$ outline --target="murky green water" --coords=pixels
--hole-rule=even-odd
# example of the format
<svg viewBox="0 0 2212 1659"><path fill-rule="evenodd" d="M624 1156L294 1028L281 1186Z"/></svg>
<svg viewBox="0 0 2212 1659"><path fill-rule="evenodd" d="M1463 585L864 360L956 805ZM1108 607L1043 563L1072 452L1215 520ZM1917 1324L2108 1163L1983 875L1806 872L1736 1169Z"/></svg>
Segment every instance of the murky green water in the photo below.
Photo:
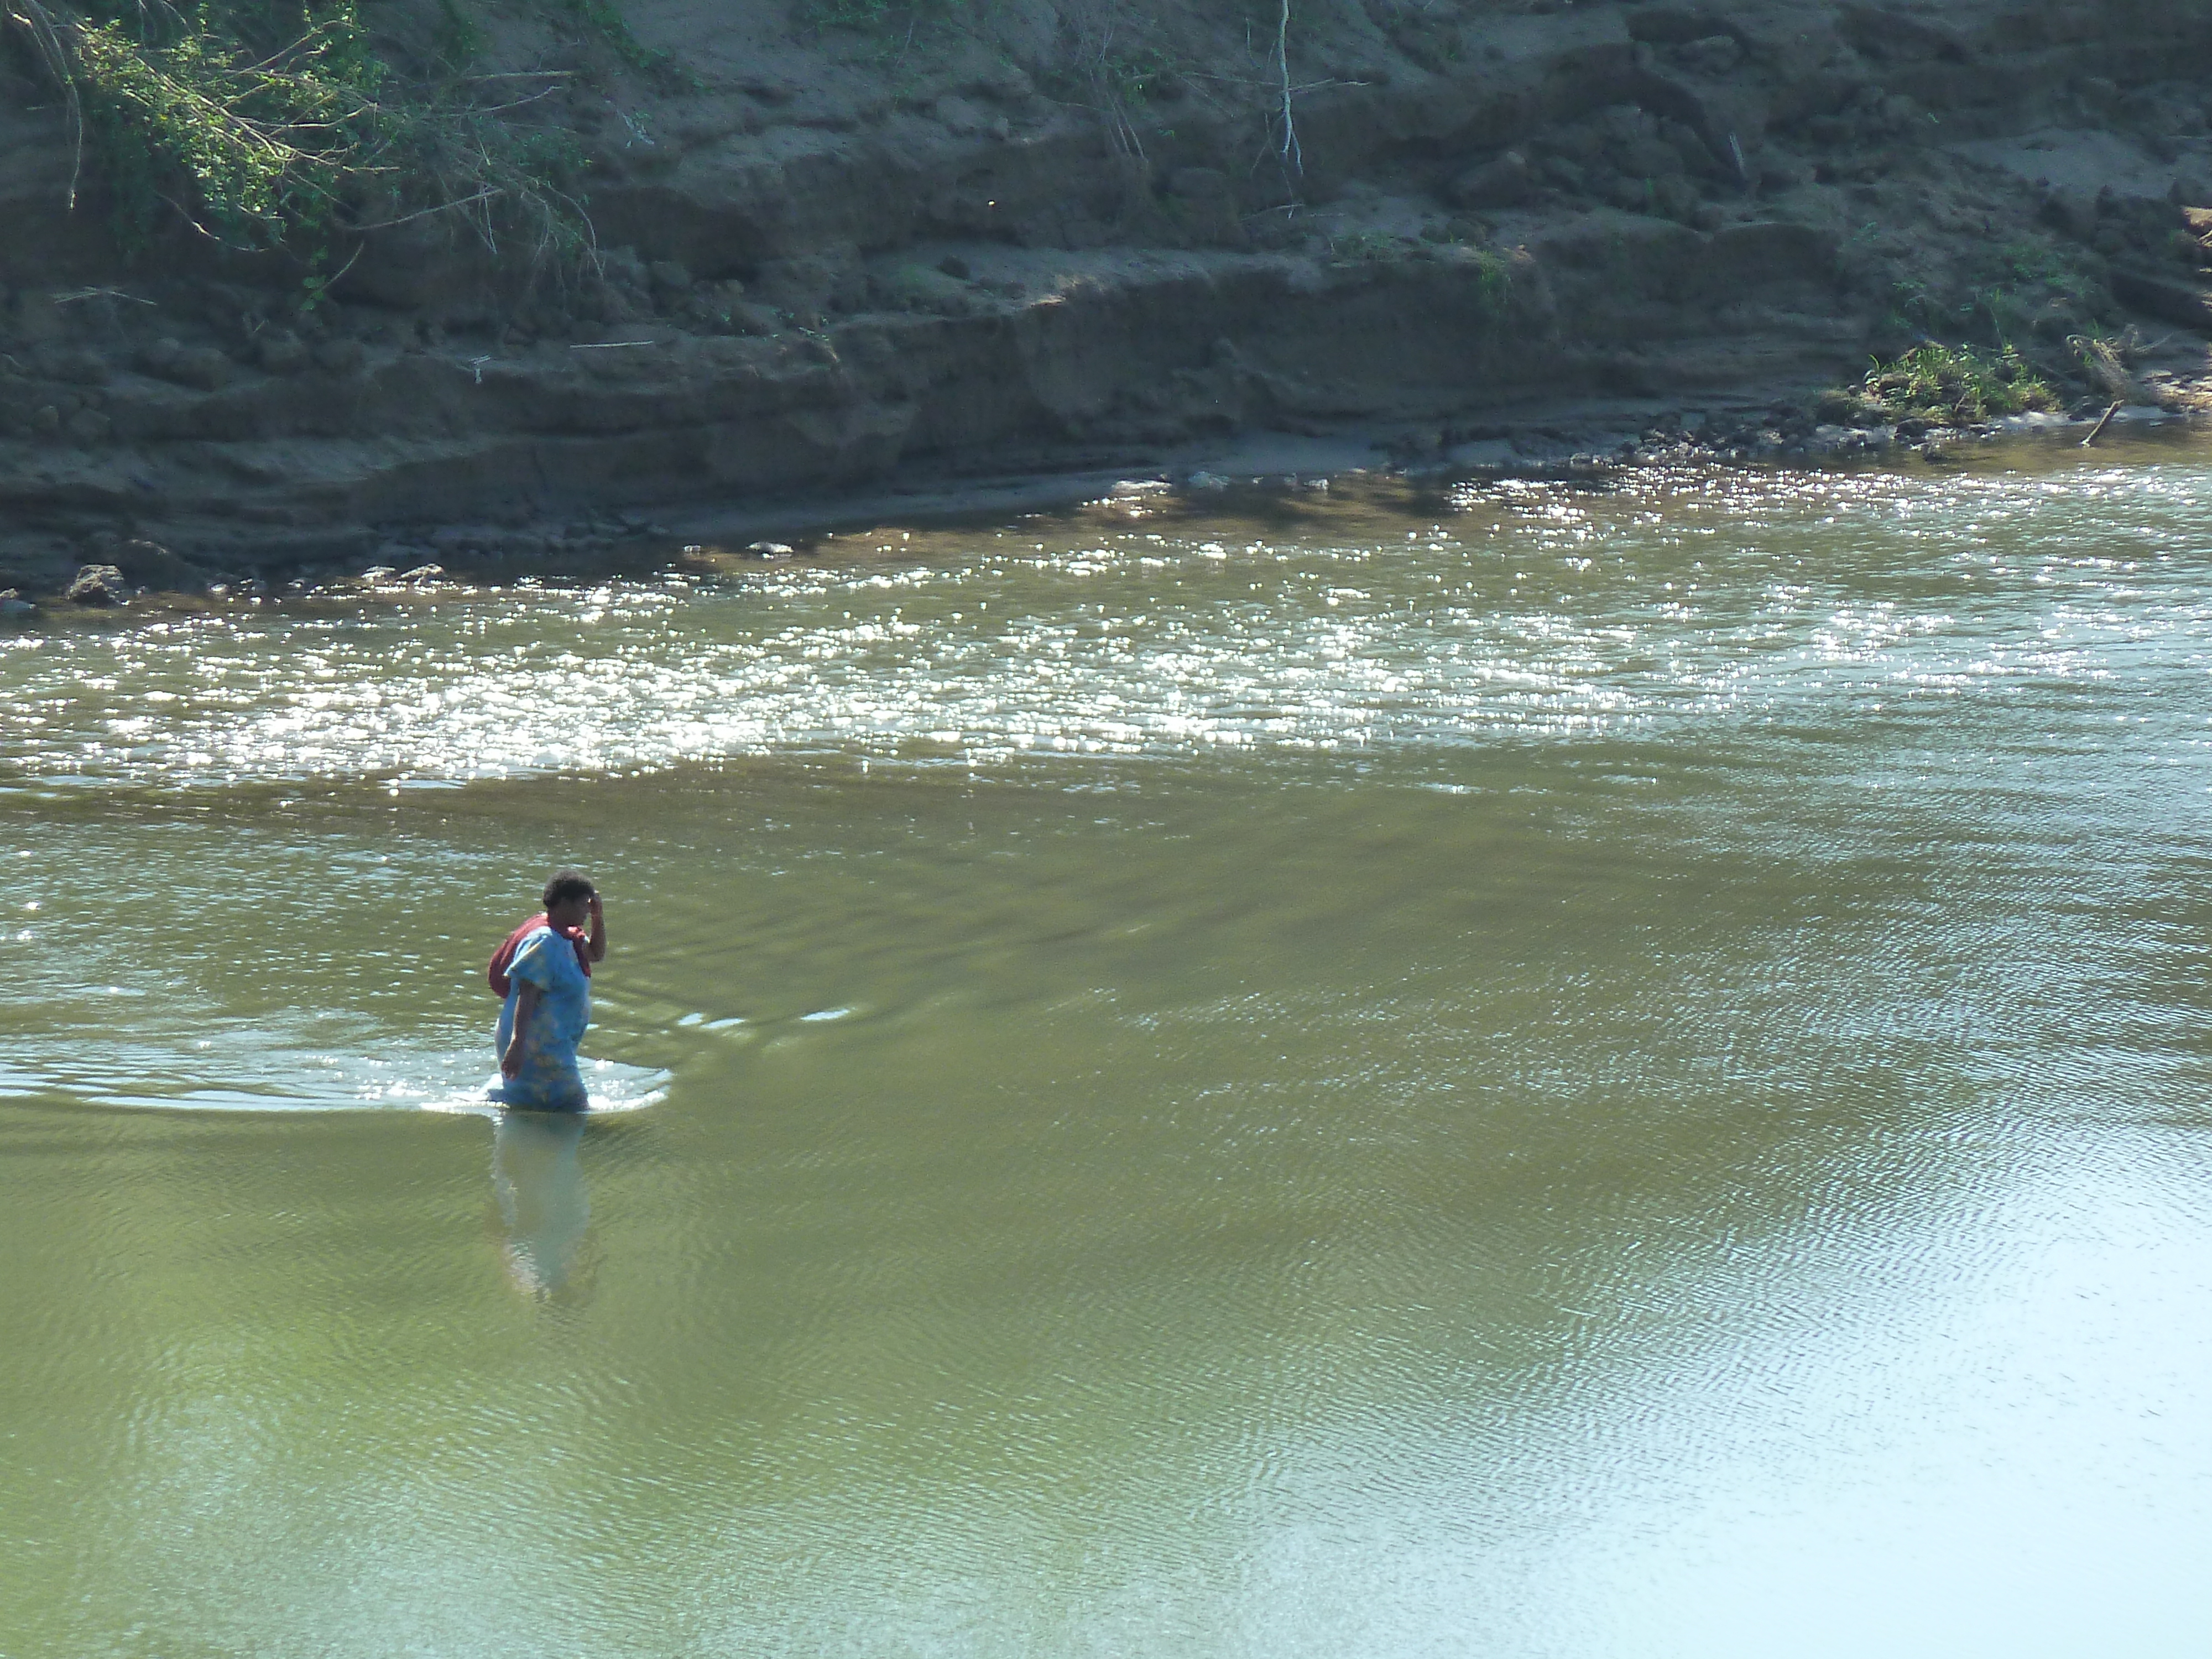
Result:
<svg viewBox="0 0 2212 1659"><path fill-rule="evenodd" d="M1158 500L990 531L863 537L744 580L103 621L0 635L0 1656L1682 1656L2196 1653L2212 1610L2212 457L2185 447L1936 476L1692 476L1616 491L1302 492L1205 519ZM471 1105L491 1069L481 963L556 860L601 878L614 939L587 1046L609 1112L586 1123L492 1119Z"/></svg>

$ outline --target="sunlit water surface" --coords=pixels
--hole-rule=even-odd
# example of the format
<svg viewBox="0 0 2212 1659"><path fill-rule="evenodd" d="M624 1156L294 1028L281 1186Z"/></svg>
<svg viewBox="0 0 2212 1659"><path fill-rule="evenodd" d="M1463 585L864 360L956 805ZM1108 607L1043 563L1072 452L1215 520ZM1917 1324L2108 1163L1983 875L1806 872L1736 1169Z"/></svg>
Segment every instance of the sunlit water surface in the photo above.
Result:
<svg viewBox="0 0 2212 1659"><path fill-rule="evenodd" d="M749 577L78 620L0 635L0 1656L1188 1656L1192 1658L2199 1654L2212 1613L2212 459L2185 444L2091 463L2027 456L1954 474L1688 475L1613 489L1348 488L1234 500L1212 514L1152 496L994 529L855 535ZM607 1113L585 1122L491 1115L485 957L556 860L600 878L614 934L587 1050Z"/></svg>

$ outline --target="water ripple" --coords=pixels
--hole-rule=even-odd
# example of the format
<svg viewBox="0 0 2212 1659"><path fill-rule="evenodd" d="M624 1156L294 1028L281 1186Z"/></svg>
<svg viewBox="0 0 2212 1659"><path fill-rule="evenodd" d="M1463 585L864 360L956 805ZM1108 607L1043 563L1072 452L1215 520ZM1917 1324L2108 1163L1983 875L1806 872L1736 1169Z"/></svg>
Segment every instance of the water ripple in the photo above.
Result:
<svg viewBox="0 0 2212 1659"><path fill-rule="evenodd" d="M1224 544L1206 520L1157 530L1086 521L888 541L846 538L825 563L725 584L631 583L410 603L306 607L14 635L0 651L0 781L41 787L371 776L430 782L546 772L629 771L794 750L992 764L1024 753L1136 756L1279 750L1333 754L1599 735L1687 733L1790 719L1841 700L1899 711L1958 697L2062 697L2152 661L2200 675L2212 627L2212 592L2198 553L2212 525L2203 477L2188 469L2081 467L2025 485L2010 475L1910 481L1886 475L1650 478L1610 495L1530 483L1462 493L1426 529L1398 530L1418 503L1384 489L1345 490L1285 538ZM2034 552L2002 538L2032 521Z"/></svg>

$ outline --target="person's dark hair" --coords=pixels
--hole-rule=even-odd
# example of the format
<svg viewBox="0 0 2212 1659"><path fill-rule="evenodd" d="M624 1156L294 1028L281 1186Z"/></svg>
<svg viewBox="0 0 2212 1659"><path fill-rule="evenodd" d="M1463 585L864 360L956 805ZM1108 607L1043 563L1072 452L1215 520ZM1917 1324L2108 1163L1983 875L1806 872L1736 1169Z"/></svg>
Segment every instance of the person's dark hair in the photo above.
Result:
<svg viewBox="0 0 2212 1659"><path fill-rule="evenodd" d="M545 908L574 899L587 899L594 896L596 890L592 882L577 870L563 869L556 873L546 884L543 892L543 902Z"/></svg>

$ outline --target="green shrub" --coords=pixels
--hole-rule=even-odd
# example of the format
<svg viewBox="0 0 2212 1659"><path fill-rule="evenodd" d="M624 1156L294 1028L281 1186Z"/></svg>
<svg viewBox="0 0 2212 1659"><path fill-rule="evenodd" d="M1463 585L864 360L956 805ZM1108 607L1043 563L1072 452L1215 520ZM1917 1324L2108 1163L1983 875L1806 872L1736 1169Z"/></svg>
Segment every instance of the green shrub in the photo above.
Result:
<svg viewBox="0 0 2212 1659"><path fill-rule="evenodd" d="M1868 413L1892 422L1917 418L1945 424L1958 424L2056 407L2059 400L2051 386L2009 345L1992 352L1970 345L1951 346L1931 342L1922 344L1888 362L1875 362L1857 388L1830 394L1821 405L1824 414Z"/></svg>
<svg viewBox="0 0 2212 1659"><path fill-rule="evenodd" d="M1477 270L1477 292L1483 312L1494 319L1502 319L1507 308L1512 282L1511 267L1505 255L1492 246L1476 246L1471 250Z"/></svg>
<svg viewBox="0 0 2212 1659"><path fill-rule="evenodd" d="M120 226L130 238L143 238L171 182L180 183L188 214L213 235L251 246L275 246L295 231L317 232L331 220L365 155L380 148L387 119L377 100L384 65L370 53L349 0L289 15L276 42L247 38L236 19L207 7L191 15L133 9L126 15L56 16L55 35L66 49L70 92L80 110L93 157L111 187Z"/></svg>
<svg viewBox="0 0 2212 1659"><path fill-rule="evenodd" d="M631 68L647 70L667 71L674 68L665 54L653 51L639 41L611 0L567 0L571 15L599 34Z"/></svg>
<svg viewBox="0 0 2212 1659"><path fill-rule="evenodd" d="M207 0L191 13L132 0L10 0L6 16L59 88L80 140L82 168L106 185L117 231L126 246L143 246L166 209L234 247L286 250L305 261L311 301L326 282L333 236L424 214L453 213L492 246L520 234L533 253L572 257L589 252L592 236L576 182L582 155L567 134L508 124L465 80L404 85L372 47L352 0ZM482 39L460 3L447 3L442 46L465 61ZM605 0L574 0L588 21L615 16Z"/></svg>

